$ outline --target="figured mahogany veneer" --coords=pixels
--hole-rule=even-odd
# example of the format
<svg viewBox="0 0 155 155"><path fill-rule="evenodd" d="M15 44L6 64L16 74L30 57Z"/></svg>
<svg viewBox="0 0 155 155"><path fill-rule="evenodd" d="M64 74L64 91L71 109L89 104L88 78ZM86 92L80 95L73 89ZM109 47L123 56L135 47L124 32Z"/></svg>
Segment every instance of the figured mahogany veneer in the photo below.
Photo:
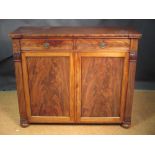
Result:
<svg viewBox="0 0 155 155"><path fill-rule="evenodd" d="M33 116L69 116L69 94L70 90L69 85L70 87L69 80L70 82L69 73L69 58L67 57L60 57L62 58L56 57L37 57L33 56L35 57L28 57L27 60L27 65L28 71L29 77L28 75L29 81L29 86L30 98L31 112ZM37 89L37 94L36 92Z"/></svg>
<svg viewBox="0 0 155 155"><path fill-rule="evenodd" d="M43 50L58 50L56 49L60 50L58 49L63 50L72 50L73 48L73 41L71 40L66 40L58 39L60 40L56 39L58 40L48 39L21 39L21 50L32 50L36 51Z"/></svg>
<svg viewBox="0 0 155 155"><path fill-rule="evenodd" d="M81 115L83 117L119 117L120 115L120 110L119 112L120 106L121 92L123 64L123 59L121 58L113 58L97 57L99 58L93 57L82 57L81 63L82 67L82 71L81 76L82 74L81 81L81 87L82 85L81 92L82 95L81 100L81 110L82 108ZM98 68L102 68L102 70L98 71ZM104 82L106 79L106 83Z"/></svg>
<svg viewBox="0 0 155 155"><path fill-rule="evenodd" d="M37 27L21 27L10 34L13 41L13 55L15 64L19 109L21 126L25 127L32 123L93 123L98 124L116 123L121 125L126 128L130 126L131 122L132 101L133 97L135 71L137 54L138 40L141 36L140 33L130 28L108 27Z"/></svg>
<svg viewBox="0 0 155 155"><path fill-rule="evenodd" d="M100 51L114 50L125 51L129 50L129 48L130 40L128 39L79 39L78 41L77 39L76 45L76 49L79 50L84 50L86 49L91 50L95 51L94 50L99 52Z"/></svg>

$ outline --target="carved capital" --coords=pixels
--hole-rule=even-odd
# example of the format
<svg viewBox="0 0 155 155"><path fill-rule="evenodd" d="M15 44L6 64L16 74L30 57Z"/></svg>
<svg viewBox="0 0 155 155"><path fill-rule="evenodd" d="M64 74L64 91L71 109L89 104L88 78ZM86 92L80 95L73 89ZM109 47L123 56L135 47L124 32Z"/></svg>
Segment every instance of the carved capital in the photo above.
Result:
<svg viewBox="0 0 155 155"><path fill-rule="evenodd" d="M133 51L130 51L129 56L129 60L132 61L136 61L137 59L137 52Z"/></svg>
<svg viewBox="0 0 155 155"><path fill-rule="evenodd" d="M16 62L20 62L21 60L21 53L19 52L14 52L13 55L13 61Z"/></svg>

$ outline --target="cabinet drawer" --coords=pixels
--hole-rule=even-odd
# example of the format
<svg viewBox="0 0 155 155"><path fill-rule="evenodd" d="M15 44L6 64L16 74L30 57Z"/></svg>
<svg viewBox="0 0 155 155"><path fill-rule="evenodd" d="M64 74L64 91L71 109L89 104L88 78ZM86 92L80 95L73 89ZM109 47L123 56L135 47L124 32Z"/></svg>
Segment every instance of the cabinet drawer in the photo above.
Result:
<svg viewBox="0 0 155 155"><path fill-rule="evenodd" d="M73 41L71 40L65 40L55 39L57 40L49 39L22 39L21 42L21 50L54 50L52 49L60 50L58 49L66 50L73 49Z"/></svg>
<svg viewBox="0 0 155 155"><path fill-rule="evenodd" d="M76 45L76 49L79 50L120 50L118 51L123 50L129 50L129 48L130 40L128 39L79 39L78 41L77 39Z"/></svg>

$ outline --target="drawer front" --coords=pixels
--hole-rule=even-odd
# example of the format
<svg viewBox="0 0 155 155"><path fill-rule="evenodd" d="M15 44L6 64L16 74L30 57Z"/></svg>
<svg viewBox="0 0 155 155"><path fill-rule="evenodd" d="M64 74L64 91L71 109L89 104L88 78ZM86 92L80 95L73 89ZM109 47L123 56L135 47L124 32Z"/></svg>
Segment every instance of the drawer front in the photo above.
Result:
<svg viewBox="0 0 155 155"><path fill-rule="evenodd" d="M78 41L77 39L76 45L76 49L79 50L96 50L100 51L105 50L120 50L118 51L123 50L123 51L125 50L129 50L130 40L128 39L79 39Z"/></svg>
<svg viewBox="0 0 155 155"><path fill-rule="evenodd" d="M22 39L21 42L21 50L38 50L36 51L41 50L54 50L52 49L57 50L69 50L73 49L73 41L71 40L65 40L55 39L57 40L49 39L45 40L47 39Z"/></svg>

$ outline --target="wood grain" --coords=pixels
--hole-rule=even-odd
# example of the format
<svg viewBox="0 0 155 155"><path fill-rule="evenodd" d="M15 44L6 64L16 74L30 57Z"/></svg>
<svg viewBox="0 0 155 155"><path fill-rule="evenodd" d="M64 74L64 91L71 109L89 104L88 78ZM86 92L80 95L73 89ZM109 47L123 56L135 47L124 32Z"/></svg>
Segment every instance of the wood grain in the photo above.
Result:
<svg viewBox="0 0 155 155"><path fill-rule="evenodd" d="M117 51L128 51L129 49L130 40L128 39L78 39L76 43L76 49L79 50L85 50L86 53L88 49L89 50L93 50L93 51L95 50L96 52L99 51L116 50ZM101 43L103 43L106 45L103 48L101 47L100 46Z"/></svg>
<svg viewBox="0 0 155 155"><path fill-rule="evenodd" d="M19 61L14 61L15 67L16 83L16 84L18 99L19 112L20 116L20 123L22 127L24 127L28 126L28 121L26 108L25 97L23 85L23 74L22 69L21 60L17 60ZM17 53L20 54L20 40L16 39L14 39L13 42L13 54Z"/></svg>
<svg viewBox="0 0 155 155"><path fill-rule="evenodd" d="M131 119L132 107L133 101L134 85L135 80L136 66L136 57L135 60L131 59L129 63L129 74L128 87L127 92L126 103L124 115L123 125L125 128L129 128L131 124ZM138 41L137 39L133 39L131 40L130 51L133 52L137 53L138 47Z"/></svg>
<svg viewBox="0 0 155 155"><path fill-rule="evenodd" d="M73 121L74 117L74 113L73 109L74 107L73 103L74 97L73 90L74 86L73 81L73 64L72 55L68 53L58 53L60 54L52 53L36 53L38 54L31 52L33 53L23 53L22 56L24 74L25 80L24 82L25 86L25 90L27 98L26 97L27 103L27 109L30 122L34 117L38 118L38 116L43 117L42 119L46 121L46 120L45 116L49 117L49 119L54 121L56 116L58 117L57 121L61 123L64 119L67 121Z"/></svg>
<svg viewBox="0 0 155 155"><path fill-rule="evenodd" d="M65 57L51 57L53 58L48 57L44 58L40 57L28 57L27 60L28 71L29 79L29 84L31 103L31 111L33 116L69 116L69 64L69 58Z"/></svg>
<svg viewBox="0 0 155 155"><path fill-rule="evenodd" d="M58 39L55 40L51 39L21 39L21 50L38 50L36 51L45 50L59 50L57 49L64 50L69 50L73 49L73 42L72 40ZM49 45L49 47L45 47L44 44L45 44L48 43Z"/></svg>
<svg viewBox="0 0 155 155"><path fill-rule="evenodd" d="M81 120L76 123L92 124L114 124L112 123L116 124L119 123L120 125L121 121L121 118L119 117L82 117L79 119Z"/></svg>
<svg viewBox="0 0 155 155"><path fill-rule="evenodd" d="M21 124L24 128L30 123L100 123L118 123L127 128L131 123L132 99L133 99L134 81L136 64L138 40L141 36L140 33L131 28L121 27L21 27L12 33L10 33L10 37L13 38L13 55L15 63L19 108Z"/></svg>
<svg viewBox="0 0 155 155"><path fill-rule="evenodd" d="M82 37L93 38L97 37L108 38L140 38L141 36L141 34L139 32L135 31L135 29L127 27L116 27L112 26L114 27L21 27L19 28L15 31L11 33L10 32L10 37L15 38L44 38L57 37L61 38L62 37Z"/></svg>
<svg viewBox="0 0 155 155"><path fill-rule="evenodd" d="M86 58L82 58L81 62L82 64L82 93L81 91L82 97L81 101L82 107L81 117L118 117L120 113L119 109L120 109L121 86L122 79L123 63L123 59L121 58L95 58L90 57Z"/></svg>
<svg viewBox="0 0 155 155"><path fill-rule="evenodd" d="M99 118L99 122L107 122L106 119L111 120L116 120L116 122L120 121L122 118L122 114L121 110L123 110L124 106L125 93L121 92L126 90L127 79L125 78L126 74L126 70L128 70L127 60L129 55L125 52L116 52L118 53L112 52L104 52L102 53L78 53L77 75L78 79L77 80L78 85L77 90L77 121L83 122L98 122L97 118ZM118 117L115 119L109 119L109 117ZM84 118L87 117L87 119Z"/></svg>

